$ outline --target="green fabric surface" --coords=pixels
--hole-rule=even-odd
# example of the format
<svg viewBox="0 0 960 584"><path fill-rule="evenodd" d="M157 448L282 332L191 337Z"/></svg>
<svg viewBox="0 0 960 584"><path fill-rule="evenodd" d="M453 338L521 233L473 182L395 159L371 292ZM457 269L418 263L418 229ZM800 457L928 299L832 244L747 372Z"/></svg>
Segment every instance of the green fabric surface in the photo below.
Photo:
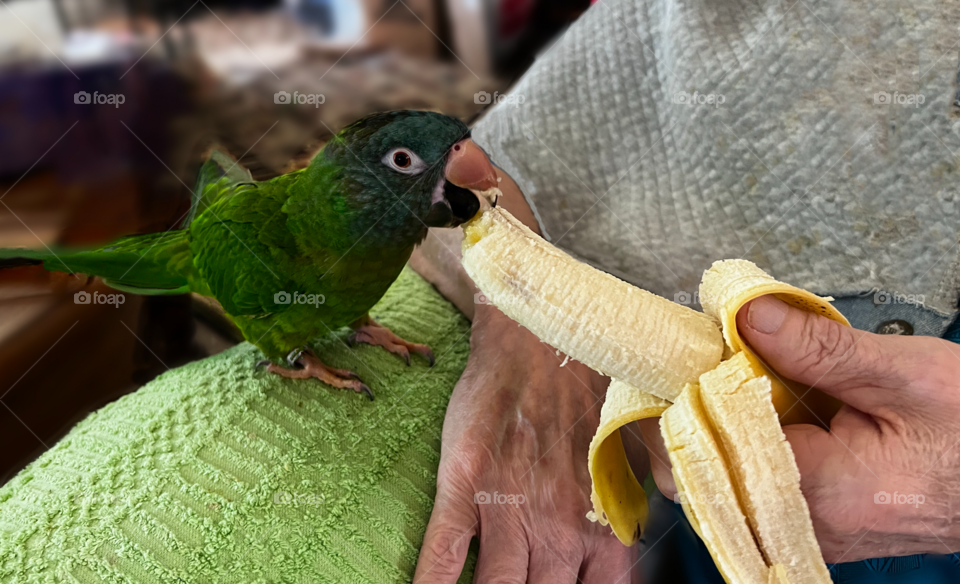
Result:
<svg viewBox="0 0 960 584"><path fill-rule="evenodd" d="M316 342L317 354L329 365L354 369L375 392L376 401L311 380L287 380L252 368L262 354L246 342L221 354L165 373L144 387L90 415L56 445L0 489L0 582L189 582L312 582L410 582L433 502L443 417L449 396L466 363L469 350L469 322L408 267L371 314L402 337L431 345L438 359L433 369L415 355L411 367L379 347L345 345L346 330ZM472 552L461 580L469 583L475 556Z"/></svg>

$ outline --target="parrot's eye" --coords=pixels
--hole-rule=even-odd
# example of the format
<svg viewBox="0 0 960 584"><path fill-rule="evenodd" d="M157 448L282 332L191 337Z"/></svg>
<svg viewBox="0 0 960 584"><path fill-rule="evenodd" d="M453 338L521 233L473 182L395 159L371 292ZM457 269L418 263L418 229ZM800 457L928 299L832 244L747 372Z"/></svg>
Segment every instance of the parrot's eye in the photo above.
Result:
<svg viewBox="0 0 960 584"><path fill-rule="evenodd" d="M389 152L383 157L382 162L392 169L401 173L412 175L418 174L426 169L426 164L413 152L406 148L395 148Z"/></svg>

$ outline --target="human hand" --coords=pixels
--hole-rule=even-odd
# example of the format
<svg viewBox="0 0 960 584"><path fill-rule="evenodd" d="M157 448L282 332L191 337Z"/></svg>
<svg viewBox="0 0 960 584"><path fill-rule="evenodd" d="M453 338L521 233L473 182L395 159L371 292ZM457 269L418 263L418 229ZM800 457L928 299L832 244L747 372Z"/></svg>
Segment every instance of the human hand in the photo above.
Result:
<svg viewBox="0 0 960 584"><path fill-rule="evenodd" d="M830 421L830 432L809 424L783 428L794 451L816 531L826 560L834 562L919 553L949 553L960 550L960 490L960 449L954 448L960 440L960 347L938 338L871 334L843 326L814 314L794 309L768 296L755 300L737 315L740 334L774 370L786 377L819 388L847 404Z"/></svg>
<svg viewBox="0 0 960 584"><path fill-rule="evenodd" d="M768 295L750 302L737 315L738 331L754 350L778 375L820 389L847 404L829 421L830 431L811 425L788 425L783 429L793 449L802 478L801 483L825 560L830 563L918 553L950 553L960 550L960 467L960 388L960 347L939 338L878 335L846 327L820 316L793 308ZM651 459L657 484L667 497L676 494L656 419L641 424L646 443L652 446Z"/></svg>
<svg viewBox="0 0 960 584"><path fill-rule="evenodd" d="M472 535L479 535L480 550L474 578L476 583L629 583L637 549L623 546L606 526L591 522L585 517L590 508L590 478L586 463L589 443L599 423L600 408L607 380L582 364L571 361L561 368L561 356L491 306L478 304L474 321L469 362L448 406L442 434L442 450L435 505L424 540L414 580L416 584L455 583L463 567ZM478 493L496 494L499 499L486 504L478 503Z"/></svg>

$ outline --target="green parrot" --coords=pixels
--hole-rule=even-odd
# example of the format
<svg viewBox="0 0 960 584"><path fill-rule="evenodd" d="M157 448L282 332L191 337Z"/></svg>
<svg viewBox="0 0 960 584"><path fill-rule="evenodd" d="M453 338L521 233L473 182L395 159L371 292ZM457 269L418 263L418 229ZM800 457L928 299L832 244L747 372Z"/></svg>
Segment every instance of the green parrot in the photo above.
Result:
<svg viewBox="0 0 960 584"><path fill-rule="evenodd" d="M434 356L428 346L405 341L369 317L368 311L385 293L431 227L454 227L471 218L496 189L498 176L485 153L471 140L468 128L455 118L427 111L399 111L369 115L341 130L304 168L260 183L223 153L214 152L200 170L190 209L179 229L125 237L108 245L90 250L52 250L0 249L0 267L42 263L47 270L99 275L107 285L124 292L151 295L195 293L216 299L247 340L257 346L268 359L256 364L287 378L316 378L334 387L374 395L354 372L326 366L304 346L310 341L348 324L355 330L351 339L383 347L410 362L410 352L419 353L433 365ZM284 356L289 368L281 366Z"/></svg>

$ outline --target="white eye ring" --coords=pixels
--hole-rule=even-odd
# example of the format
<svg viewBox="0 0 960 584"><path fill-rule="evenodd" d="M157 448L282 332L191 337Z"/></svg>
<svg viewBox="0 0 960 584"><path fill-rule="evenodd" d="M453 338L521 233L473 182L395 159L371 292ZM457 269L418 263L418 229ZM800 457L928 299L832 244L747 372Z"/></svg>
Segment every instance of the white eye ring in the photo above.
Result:
<svg viewBox="0 0 960 584"><path fill-rule="evenodd" d="M385 165L398 172L409 175L415 175L424 171L427 166L419 156L409 149L405 148L395 148L390 151L383 157L382 161Z"/></svg>

